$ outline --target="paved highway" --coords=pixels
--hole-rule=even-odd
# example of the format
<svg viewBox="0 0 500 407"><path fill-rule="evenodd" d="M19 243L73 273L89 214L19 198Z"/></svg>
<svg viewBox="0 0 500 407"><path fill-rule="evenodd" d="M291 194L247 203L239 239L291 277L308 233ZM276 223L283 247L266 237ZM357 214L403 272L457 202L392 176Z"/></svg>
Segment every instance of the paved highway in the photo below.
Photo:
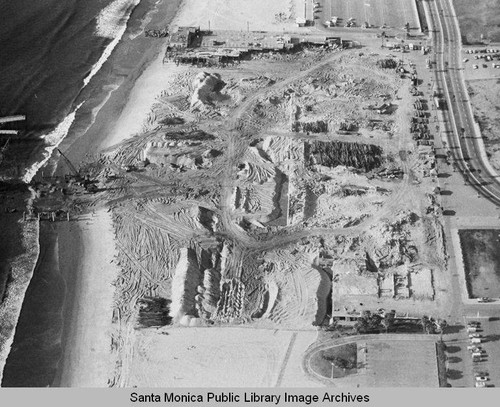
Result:
<svg viewBox="0 0 500 407"><path fill-rule="evenodd" d="M475 190L496 205L500 205L500 181L488 161L482 143L481 135L477 130L464 80L462 61L461 37L457 18L449 0L437 0L427 3L429 11L429 23L432 28L436 66L435 79L438 90L446 100L447 109L443 110L444 122L447 146L457 167L462 173L464 177ZM500 386L500 369L497 363L500 353L499 338L500 340L499 303L479 304L464 303L460 294L461 290L457 275L453 274L452 289L454 296L454 305L451 311L453 322L459 314L464 317L464 326L467 320L480 318L483 326L483 336L487 336L487 341L483 347L486 352L481 362L473 363L467 347L470 343L466 330L462 329L454 335L448 335L446 340L451 349L458 348L458 352L449 354L450 372L457 371L461 372L458 377L451 381L453 386L464 386L469 387L474 385L474 373L485 370L490 373L489 385ZM446 222L449 231L451 219Z"/></svg>
<svg viewBox="0 0 500 407"><path fill-rule="evenodd" d="M476 130L471 107L463 76L463 70L461 58L461 38L457 19L448 0L437 0L429 3L430 21L434 31L433 37L436 60L436 83L440 92L446 99L447 108L442 112L445 116L447 143L456 164L472 187L482 194L496 205L500 205L500 182L497 175L489 163L486 157L480 134Z"/></svg>

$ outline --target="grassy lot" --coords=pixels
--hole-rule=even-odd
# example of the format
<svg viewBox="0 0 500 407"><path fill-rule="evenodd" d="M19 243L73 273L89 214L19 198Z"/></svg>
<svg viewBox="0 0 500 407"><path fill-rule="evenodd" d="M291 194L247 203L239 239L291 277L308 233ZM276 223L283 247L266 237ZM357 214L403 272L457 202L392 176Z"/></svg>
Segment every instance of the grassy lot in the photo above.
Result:
<svg viewBox="0 0 500 407"><path fill-rule="evenodd" d="M310 365L313 371L319 375L326 378L340 378L357 372L357 343L349 343L342 345L336 346L316 352L310 359Z"/></svg>
<svg viewBox="0 0 500 407"><path fill-rule="evenodd" d="M413 341L409 340L393 340L389 341L385 340L381 336L380 340L372 341L367 343L367 381L366 385L369 387L438 387L439 384L435 342L431 340L417 340Z"/></svg>
<svg viewBox="0 0 500 407"><path fill-rule="evenodd" d="M478 43L481 39L481 33L488 40L495 42L500 42L500 0L477 0L473 2L473 7L471 0L453 0L454 7L459 19L460 28L462 35L462 39L465 44Z"/></svg>
<svg viewBox="0 0 500 407"><path fill-rule="evenodd" d="M500 255L499 230L478 230L472 229L470 230L460 230L459 233L463 256L467 285L469 296L474 298L483 296L494 297L500 296Z"/></svg>
<svg viewBox="0 0 500 407"><path fill-rule="evenodd" d="M500 93L500 79L467 80L468 91L471 98L475 118L479 125L486 149L490 162L495 169L500 170L500 107L498 101L498 96Z"/></svg>

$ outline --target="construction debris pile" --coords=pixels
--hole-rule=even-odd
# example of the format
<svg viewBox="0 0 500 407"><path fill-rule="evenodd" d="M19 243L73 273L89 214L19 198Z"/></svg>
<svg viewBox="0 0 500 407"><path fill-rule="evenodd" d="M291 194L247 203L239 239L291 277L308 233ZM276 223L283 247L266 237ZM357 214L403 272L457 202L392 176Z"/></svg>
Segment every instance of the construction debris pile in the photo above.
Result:
<svg viewBox="0 0 500 407"><path fill-rule="evenodd" d="M194 91L191 100L190 106L191 110L204 110L206 105L212 105L214 100L222 100L223 98L221 91L226 84L221 79L220 74L212 74L204 72L200 72L194 79L193 84Z"/></svg>
<svg viewBox="0 0 500 407"><path fill-rule="evenodd" d="M305 153L309 158L309 162L313 165L324 165L330 167L334 167L340 165L362 169L365 171L369 171L381 165L382 150L379 146L355 143L335 142L319 142L306 143L305 149Z"/></svg>

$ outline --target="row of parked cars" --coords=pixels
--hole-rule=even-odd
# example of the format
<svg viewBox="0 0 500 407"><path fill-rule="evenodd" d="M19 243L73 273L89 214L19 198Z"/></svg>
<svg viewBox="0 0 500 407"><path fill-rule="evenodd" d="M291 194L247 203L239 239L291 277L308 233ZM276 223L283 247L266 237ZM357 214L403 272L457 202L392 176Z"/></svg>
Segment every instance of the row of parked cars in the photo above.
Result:
<svg viewBox="0 0 500 407"><path fill-rule="evenodd" d="M500 68L500 64L492 63L492 68ZM479 65L475 64L473 65L473 69L479 69ZM486 64L482 64L483 69L484 68L488 68L488 65Z"/></svg>
<svg viewBox="0 0 500 407"><path fill-rule="evenodd" d="M482 332L480 322L476 321L472 321L467 324L467 331L469 336L470 344L467 348L471 353L472 358L473 362L478 363L482 361L487 355L485 351L481 346L482 340L482 335L478 332ZM475 381L475 387L478 388L488 387L489 373L485 371L476 371L474 375Z"/></svg>
<svg viewBox="0 0 500 407"><path fill-rule="evenodd" d="M477 54L492 53L496 53L500 52L500 50L498 49L467 49L464 51L468 54Z"/></svg>
<svg viewBox="0 0 500 407"><path fill-rule="evenodd" d="M500 69L500 63L494 61L494 59L500 60L499 49L466 49L464 53L471 54L476 54L473 59L478 60L483 59L487 62L492 62L491 67ZM480 65L478 64L474 64L472 69L479 69ZM488 64L481 64L483 68L488 68ZM464 58L463 61L465 63L469 61L469 58ZM490 55L494 53L496 55Z"/></svg>

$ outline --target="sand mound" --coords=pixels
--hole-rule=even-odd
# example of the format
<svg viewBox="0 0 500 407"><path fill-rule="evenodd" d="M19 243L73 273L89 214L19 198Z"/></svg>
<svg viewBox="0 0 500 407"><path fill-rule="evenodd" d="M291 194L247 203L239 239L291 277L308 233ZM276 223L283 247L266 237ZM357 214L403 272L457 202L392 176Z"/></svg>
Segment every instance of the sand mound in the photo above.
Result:
<svg viewBox="0 0 500 407"><path fill-rule="evenodd" d="M202 305L203 309L211 314L215 313L217 309L217 304L219 300L220 296L220 281L221 277L219 272L214 269L208 269L204 271L204 276L203 285L204 289Z"/></svg>
<svg viewBox="0 0 500 407"><path fill-rule="evenodd" d="M202 111L213 104L213 102L222 98L220 91L224 88L225 84L221 79L219 74L212 74L204 72L200 72L194 79L193 84L194 91L191 100L190 106L192 110L197 110Z"/></svg>
<svg viewBox="0 0 500 407"><path fill-rule="evenodd" d="M196 252L192 249L188 248L182 248L179 261L176 268L172 283L172 293L171 314L175 321L179 321L183 324L189 324L190 320L187 316L192 316L195 312L195 297L197 294L197 287L201 282L202 276L200 272L196 256Z"/></svg>

